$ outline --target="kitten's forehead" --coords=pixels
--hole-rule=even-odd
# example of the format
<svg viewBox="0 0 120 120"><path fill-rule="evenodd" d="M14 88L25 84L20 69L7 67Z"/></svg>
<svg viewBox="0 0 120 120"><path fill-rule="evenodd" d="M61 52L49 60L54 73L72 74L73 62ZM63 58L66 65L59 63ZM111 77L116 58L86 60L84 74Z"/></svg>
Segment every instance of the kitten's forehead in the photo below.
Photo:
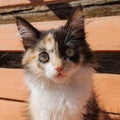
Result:
<svg viewBox="0 0 120 120"><path fill-rule="evenodd" d="M45 50L50 51L57 50L55 49L59 46L58 45L54 37L53 33L49 32L51 33L46 34L40 42L40 46L38 47L41 47Z"/></svg>

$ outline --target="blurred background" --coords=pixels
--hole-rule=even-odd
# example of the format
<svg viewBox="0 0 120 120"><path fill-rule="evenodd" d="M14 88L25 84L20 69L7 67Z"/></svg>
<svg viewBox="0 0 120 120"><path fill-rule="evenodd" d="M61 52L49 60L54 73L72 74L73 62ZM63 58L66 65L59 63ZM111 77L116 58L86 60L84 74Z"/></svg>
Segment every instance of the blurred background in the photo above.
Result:
<svg viewBox="0 0 120 120"><path fill-rule="evenodd" d="M17 16L21 16L25 18L29 19L29 21L46 21L57 20L61 19L62 20L66 19L69 15L72 8L80 4L82 4L84 7L85 15L87 18L92 17L110 16L120 15L120 0L78 0L76 1L74 0L74 2L61 3L57 4L43 5L32 5L20 7L14 7L0 8L0 23L13 23L14 21L13 15Z"/></svg>

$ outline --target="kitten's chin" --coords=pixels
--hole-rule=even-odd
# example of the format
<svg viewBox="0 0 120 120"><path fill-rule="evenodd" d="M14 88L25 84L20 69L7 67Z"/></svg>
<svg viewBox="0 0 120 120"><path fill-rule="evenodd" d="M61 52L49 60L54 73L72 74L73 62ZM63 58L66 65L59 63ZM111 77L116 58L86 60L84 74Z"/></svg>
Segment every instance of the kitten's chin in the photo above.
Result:
<svg viewBox="0 0 120 120"><path fill-rule="evenodd" d="M72 73L65 73L67 74L63 73L58 73L58 74L51 78L51 79L54 83L61 84L68 83L72 75L70 74Z"/></svg>
<svg viewBox="0 0 120 120"><path fill-rule="evenodd" d="M68 81L67 77L66 77L60 76L62 77L57 77L52 79L53 82L57 84L62 84L67 82Z"/></svg>
<svg viewBox="0 0 120 120"><path fill-rule="evenodd" d="M71 70L67 71L67 69L65 72L65 70L61 72L57 72L50 74L51 73L47 74L46 73L46 77L49 78L47 79L55 83L61 84L68 83L70 80L72 76L73 78L73 76L76 72L75 73L75 69Z"/></svg>
<svg viewBox="0 0 120 120"><path fill-rule="evenodd" d="M55 77L54 75L53 82L60 84L58 83L63 83L67 81L68 77L67 75L60 73L58 73Z"/></svg>

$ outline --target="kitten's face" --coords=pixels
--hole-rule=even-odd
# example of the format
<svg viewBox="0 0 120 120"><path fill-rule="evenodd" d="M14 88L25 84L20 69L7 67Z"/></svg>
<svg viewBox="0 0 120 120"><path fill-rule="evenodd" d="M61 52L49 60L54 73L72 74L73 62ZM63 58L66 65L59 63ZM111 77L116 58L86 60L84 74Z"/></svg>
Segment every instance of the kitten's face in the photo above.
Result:
<svg viewBox="0 0 120 120"><path fill-rule="evenodd" d="M23 64L26 70L28 71L36 77L41 79L46 80L52 81L56 83L62 83L67 81L73 76L80 65L88 64L90 59L92 58L92 54L86 42L85 43L84 23L84 18L81 12L81 8L76 8L73 12L70 18L65 26L55 30L45 31L39 31L37 30L25 20L19 17L17 17L17 23L18 29L21 35L23 40L23 44L26 51L23 60ZM75 16L77 13L77 17Z"/></svg>
<svg viewBox="0 0 120 120"><path fill-rule="evenodd" d="M79 54L78 57L78 61L74 62L74 60L72 60L72 57L76 57L75 56L79 50L78 51L71 47L64 48L66 47L66 45L62 45L62 48L59 48L60 45L59 44L55 39L53 33L47 33L43 38L43 39L39 41L34 49L30 49L25 53L23 61L24 66L30 71L37 77L50 80L53 80L54 82L61 83L65 81L71 77L71 75L75 72L76 68L79 63L78 64L79 58ZM62 49L65 48L64 50Z"/></svg>

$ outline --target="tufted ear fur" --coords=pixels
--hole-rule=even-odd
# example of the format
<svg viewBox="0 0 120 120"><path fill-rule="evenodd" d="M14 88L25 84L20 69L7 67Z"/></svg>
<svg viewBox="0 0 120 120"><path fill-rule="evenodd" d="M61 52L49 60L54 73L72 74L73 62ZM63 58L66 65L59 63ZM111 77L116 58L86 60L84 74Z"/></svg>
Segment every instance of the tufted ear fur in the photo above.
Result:
<svg viewBox="0 0 120 120"><path fill-rule="evenodd" d="M73 45L77 47L84 46L86 45L85 37L84 24L84 19L83 10L82 6L77 6L79 7L75 7L72 12L65 26L64 27L65 31L66 29L67 35L65 39L65 43L68 45Z"/></svg>
<svg viewBox="0 0 120 120"><path fill-rule="evenodd" d="M16 17L16 22L18 29L19 32L21 36L23 41L22 40L25 49L27 49L33 47L37 42L40 37L40 32L29 23L24 19L21 17Z"/></svg>
<svg viewBox="0 0 120 120"><path fill-rule="evenodd" d="M65 26L64 27L67 32L67 37L66 35L65 41L66 45L70 46L74 46L76 48L80 48L80 50L84 57L84 62L87 63L92 63L93 61L93 57L94 57L92 52L87 43L85 39L86 39L84 26L84 17L83 10L82 6L77 6L79 7L74 8L71 15L70 16Z"/></svg>
<svg viewBox="0 0 120 120"><path fill-rule="evenodd" d="M79 33L84 34L84 19L83 10L82 6L77 6L79 7L74 8L65 26L65 29L69 30L67 31L73 30L75 34L76 33L77 35L77 33L81 34Z"/></svg>

